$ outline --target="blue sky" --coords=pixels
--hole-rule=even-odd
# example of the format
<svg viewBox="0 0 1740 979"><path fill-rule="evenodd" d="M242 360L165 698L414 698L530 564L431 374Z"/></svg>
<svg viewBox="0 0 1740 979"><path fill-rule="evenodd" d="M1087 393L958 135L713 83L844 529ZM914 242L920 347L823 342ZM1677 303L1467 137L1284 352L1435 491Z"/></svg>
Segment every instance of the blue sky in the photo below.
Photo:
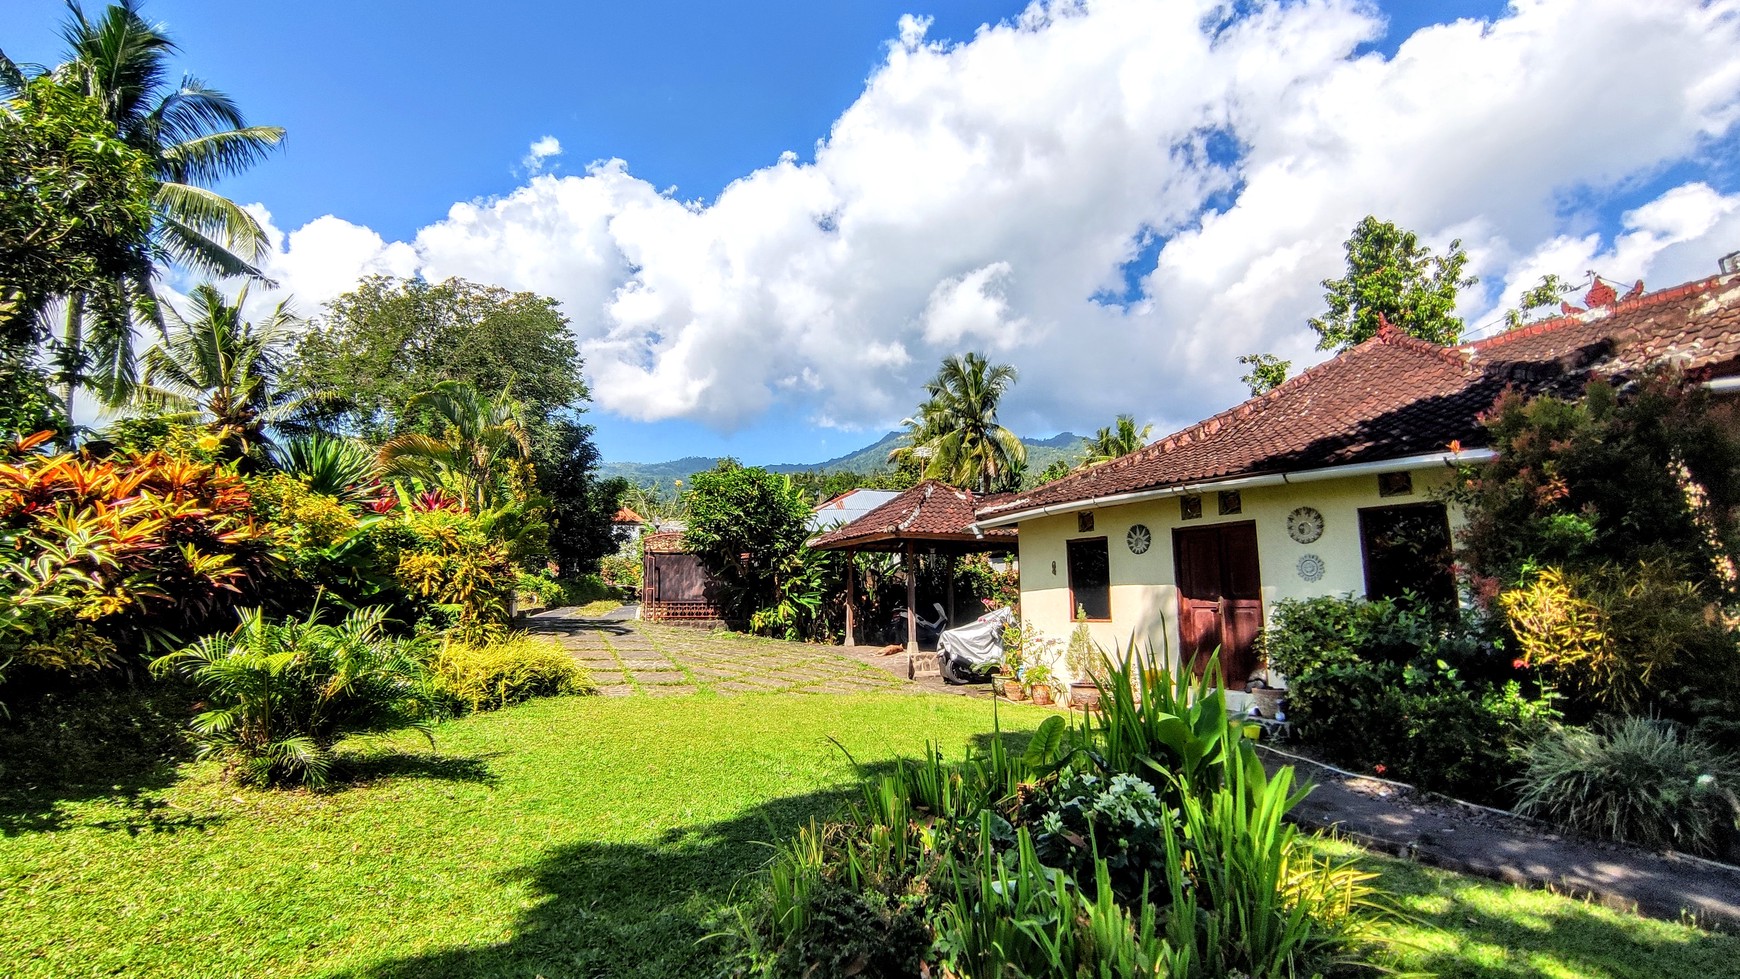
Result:
<svg viewBox="0 0 1740 979"><path fill-rule="evenodd" d="M1029 435L1090 428L1125 410L1165 428L1220 410L1240 393L1233 356L1249 347L1311 357L1303 331L1317 274L1359 212L1382 210L1436 237L1480 241L1489 294L1469 310L1478 318L1539 267L1603 259L1603 274L1704 272L1670 250L1724 229L1685 230L1685 216L1735 192L1727 104L1693 106L1649 148L1560 174L1509 177L1501 148L1476 159L1461 198L1448 192L1428 133L1403 160L1435 189L1335 187L1338 202L1305 219L1256 192L1303 147L1342 138L1368 158L1373 145L1338 130L1360 114L1333 104L1366 97L1344 79L1362 57L1386 64L1390 89L1432 92L1430 71L1463 71L1471 50L1528 58L1527 41L1425 45L1398 60L1398 47L1420 29L1466 16L1496 22L1508 13L1499 2L1382 3L1380 29L1359 5L1275 23L1265 41L1299 77L1260 90L1285 94L1320 85L1305 102L1324 128L1264 144L1300 114L1263 118L1248 90L1230 91L1201 116L1227 115L1245 156L1146 188L1140 161L1097 177L1067 155L1009 202L1045 202L1031 226L967 206L978 188L927 205L939 223L926 228L875 186L877 169L900 170L920 199L932 181L920 164L960 145L995 147L1004 138L1032 147L1106 131L1136 109L1048 138L1045 121L1115 97L1162 116L1126 89L1099 88L1059 19L1018 36L972 40L981 25L1021 14L1019 2L534 4L505 2L227 4L155 0L145 9L181 42L184 68L235 95L254 121L288 128L285 152L222 188L236 200L263 204L275 229L292 233L330 215L325 227L415 245L422 267L559 295L600 372L599 443L607 458L633 460L730 453L754 462L818 460L872 441L904 412L941 351L975 344L999 351L1027 374L1008 420ZM770 211L800 195L831 199L835 213L875 218L839 232L849 266L805 273L818 245L794 244L770 258L762 243L794 232L720 199L731 182L754 176L732 191ZM1283 260L1301 266L1288 281L1271 283L1229 351L1210 350L1225 296L1257 285L1249 272L1204 285L1202 270ZM5 52L20 61L57 61L59 2L2 0ZM584 247L583 230L626 213L651 214L664 199L700 205L658 218L664 236L612 234L598 268L543 257ZM1078 328L1107 345L1130 342L1154 353L1121 377L1087 378L1069 335ZM1058 111L1030 93L1012 107L985 104L1029 74L993 49L1012 42L1053 93L1083 79ZM561 143L545 167L574 194L608 185L612 204L593 216L521 162L543 136ZM1210 241L1241 220L1290 229L1291 238L1236 256ZM1178 50L1159 28L1148 50L1130 45L1123 79L1159 63L1215 58L1217 51ZM1626 214L1694 184L1715 197L1676 197L1640 218L1661 247L1625 246ZM1552 90L1543 92L1536 127L1564 126L1564 139L1609 140L1597 124L1555 120ZM424 229L453 227L450 208L471 201L464 257ZM511 266L476 257L497 251L561 224ZM288 284L327 239L285 246ZM844 114L858 122L819 166L815 149ZM1460 80L1413 107L1420 115L1458 105ZM1502 92L1487 92L1495 128L1522 125ZM1565 31L1564 44L1582 44L1574 18L1540 18L1537 33ZM1591 60L1588 71L1660 75L1667 63L1629 66ZM591 160L623 159L630 181L587 174ZM932 17L903 58L901 15ZM1592 14L1625 31L1623 4L1597 3ZM1092 17L1141 19L1126 5L1089 4ZM625 291L650 307L597 312ZM1661 100L1721 72L1712 70L1653 95ZM955 199L962 204L974 230L942 214ZM1121 183L1119 201L1097 201L1094 187ZM746 339L762 328L780 334L764 350ZM1616 108L1612 126L1653 113ZM724 276L714 293L685 283ZM980 183L1003 183L993 162ZM866 91L878 74L891 94ZM936 187L961 179L942 168Z"/></svg>

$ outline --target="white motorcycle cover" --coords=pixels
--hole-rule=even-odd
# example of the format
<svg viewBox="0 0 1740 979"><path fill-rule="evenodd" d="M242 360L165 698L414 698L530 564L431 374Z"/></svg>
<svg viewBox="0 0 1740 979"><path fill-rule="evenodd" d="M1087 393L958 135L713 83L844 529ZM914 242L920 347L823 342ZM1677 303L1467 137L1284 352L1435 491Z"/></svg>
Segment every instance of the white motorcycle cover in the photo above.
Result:
<svg viewBox="0 0 1740 979"><path fill-rule="evenodd" d="M1001 662L1003 655L1002 633L1004 628L1012 619L1012 609L1002 608L989 613L966 625L945 631L940 635L938 649L952 662L977 670Z"/></svg>

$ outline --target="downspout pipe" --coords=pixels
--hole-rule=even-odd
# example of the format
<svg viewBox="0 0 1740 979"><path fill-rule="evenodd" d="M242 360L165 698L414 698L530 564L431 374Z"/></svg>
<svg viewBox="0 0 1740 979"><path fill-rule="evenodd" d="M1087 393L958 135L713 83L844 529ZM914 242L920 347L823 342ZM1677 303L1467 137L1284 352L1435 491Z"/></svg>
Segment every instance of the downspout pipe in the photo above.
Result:
<svg viewBox="0 0 1740 979"><path fill-rule="evenodd" d="M1715 394L1733 394L1740 393L1740 377L1723 377L1704 382L1705 389Z"/></svg>
<svg viewBox="0 0 1740 979"><path fill-rule="evenodd" d="M976 521L970 527L978 534L982 528L999 527L1039 517L1077 512L1084 510L1179 496L1322 481L1421 468L1439 465L1451 468L1463 465L1485 463L1497 457L1492 449L1476 448L1323 468L1294 473L1279 473L1235 478L1115 494L1021 510Z"/></svg>

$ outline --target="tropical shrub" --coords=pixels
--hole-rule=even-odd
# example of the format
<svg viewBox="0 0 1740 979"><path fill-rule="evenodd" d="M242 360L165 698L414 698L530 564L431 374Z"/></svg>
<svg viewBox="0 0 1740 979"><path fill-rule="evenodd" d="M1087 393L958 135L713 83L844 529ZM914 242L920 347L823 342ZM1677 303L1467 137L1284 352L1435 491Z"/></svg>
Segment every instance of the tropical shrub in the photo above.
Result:
<svg viewBox="0 0 1740 979"><path fill-rule="evenodd" d="M838 580L837 566L840 560L838 555L801 546L776 561L773 568L772 591L768 604L755 610L750 617L750 627L753 632L793 641L826 640L832 636L825 605L830 580Z"/></svg>
<svg viewBox="0 0 1740 979"><path fill-rule="evenodd" d="M251 784L294 782L320 787L332 776L335 744L346 734L411 725L427 735L439 708L427 664L427 650L420 641L391 638L384 631L385 608L355 609L336 625L320 623L317 609L302 620L267 621L257 609L241 610L239 626L231 633L211 635L151 663L154 672L184 676L199 688L207 708L194 719L193 731L203 756L222 756L238 779Z"/></svg>
<svg viewBox="0 0 1740 979"><path fill-rule="evenodd" d="M566 594L565 587L548 572L540 572L520 571L516 583L520 606L556 607L562 604Z"/></svg>
<svg viewBox="0 0 1740 979"><path fill-rule="evenodd" d="M602 558L599 565L599 575L607 585L632 593L638 591L642 586L643 567L642 560L637 554L633 555L618 553Z"/></svg>
<svg viewBox="0 0 1740 979"><path fill-rule="evenodd" d="M184 637L221 619L236 598L253 594L266 574L270 540L255 519L246 485L222 467L156 452L101 460L79 452L49 456L29 454L48 437L43 433L20 442L0 465L0 655L50 669L96 665L113 651L173 647Z"/></svg>
<svg viewBox="0 0 1740 979"><path fill-rule="evenodd" d="M1711 615L1709 601L1675 562L1662 559L1625 564L1602 564L1577 572L1548 566L1537 571L1520 586L1502 592L1498 598L1527 664L1540 669L1575 703L1590 711L1635 712L1680 703L1696 689L1726 691L1731 700L1740 663L1733 636Z"/></svg>
<svg viewBox="0 0 1740 979"><path fill-rule="evenodd" d="M695 474L684 500L690 513L683 541L727 587L731 618L747 621L754 612L781 603L780 583L794 575L788 563L809 537L808 520L813 511L807 497L790 478L725 460L712 470Z"/></svg>
<svg viewBox="0 0 1740 979"><path fill-rule="evenodd" d="M274 460L281 472L302 482L314 493L339 498L348 503L361 502L374 495L381 471L376 450L359 441L316 433L284 440L274 450Z"/></svg>
<svg viewBox="0 0 1740 979"><path fill-rule="evenodd" d="M1402 601L1323 597L1279 602L1270 626L1261 636L1261 647L1271 666L1287 678L1287 711L1296 735L1335 763L1412 782L1422 787L1488 802L1507 802L1510 781L1520 770L1527 746L1557 719L1556 697L1503 659L1496 642L1485 637L1483 624L1472 615L1448 625Z"/></svg>
<svg viewBox="0 0 1740 979"><path fill-rule="evenodd" d="M416 545L400 553L394 572L400 584L406 590L450 616L458 638L472 642L488 639L506 626L508 598L517 584L518 572L508 556L506 547L490 537L476 517L461 510L433 509L408 513L402 518Z"/></svg>
<svg viewBox="0 0 1740 979"><path fill-rule="evenodd" d="M1671 848L1708 855L1715 854L1740 826L1740 760L1720 751L1675 723L1633 716L1587 729L1566 727L1536 744L1522 780L1518 810L1576 832L1599 838L1633 843L1654 849Z"/></svg>
<svg viewBox="0 0 1740 979"><path fill-rule="evenodd" d="M432 661L437 689L455 712L494 710L536 697L591 693L597 692L589 674L580 668L557 641L536 638L520 633L492 643L474 644L461 641L445 642Z"/></svg>
<svg viewBox="0 0 1740 979"><path fill-rule="evenodd" d="M1465 471L1455 494L1468 516L1459 552L1482 595L1524 581L1530 568L1551 567L1577 571L1603 564L1630 565L1639 560L1668 559L1706 598L1734 585L1724 567L1740 553L1740 426L1734 425L1732 408L1711 405L1709 393L1670 370L1647 372L1621 394L1611 381L1591 381L1581 399L1528 398L1513 392L1501 397L1485 421L1497 458L1484 466Z"/></svg>

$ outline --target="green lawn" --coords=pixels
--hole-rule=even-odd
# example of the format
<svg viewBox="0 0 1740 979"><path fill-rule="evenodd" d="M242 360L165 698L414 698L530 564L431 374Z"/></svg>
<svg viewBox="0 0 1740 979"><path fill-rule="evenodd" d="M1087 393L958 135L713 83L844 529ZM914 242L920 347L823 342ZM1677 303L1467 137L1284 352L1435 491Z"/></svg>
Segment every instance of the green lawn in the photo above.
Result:
<svg viewBox="0 0 1740 979"><path fill-rule="evenodd" d="M441 977L695 976L704 973L706 918L767 855L765 843L835 806L853 771L832 736L865 766L918 752L929 738L958 750L991 730L991 704L966 698L867 695L556 699L443 725L435 757L415 738L357 746L368 781L326 794L259 792L224 785L209 766L194 766L163 788L0 797L0 975L296 976ZM1740 960L1740 941L1387 861L1375 861L1421 923L1402 927L1402 965L1458 976L1715 976ZM1046 715L1037 709L1002 707L1004 730L1025 730Z"/></svg>

